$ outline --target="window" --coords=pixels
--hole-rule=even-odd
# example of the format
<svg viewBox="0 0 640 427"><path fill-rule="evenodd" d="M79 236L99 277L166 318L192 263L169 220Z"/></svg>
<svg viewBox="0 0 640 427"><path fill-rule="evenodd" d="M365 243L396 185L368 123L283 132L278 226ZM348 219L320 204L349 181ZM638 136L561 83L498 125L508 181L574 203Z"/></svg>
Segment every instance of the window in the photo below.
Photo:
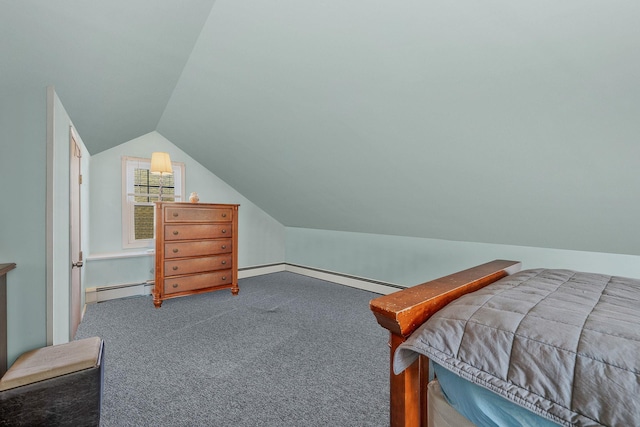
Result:
<svg viewBox="0 0 640 427"><path fill-rule="evenodd" d="M122 157L122 226L123 248L140 248L153 246L154 232L154 202L159 200L160 190L162 195L162 201L182 201L184 197L185 167L184 163L178 162L172 162L173 174L162 176L150 173L150 159L127 157Z"/></svg>

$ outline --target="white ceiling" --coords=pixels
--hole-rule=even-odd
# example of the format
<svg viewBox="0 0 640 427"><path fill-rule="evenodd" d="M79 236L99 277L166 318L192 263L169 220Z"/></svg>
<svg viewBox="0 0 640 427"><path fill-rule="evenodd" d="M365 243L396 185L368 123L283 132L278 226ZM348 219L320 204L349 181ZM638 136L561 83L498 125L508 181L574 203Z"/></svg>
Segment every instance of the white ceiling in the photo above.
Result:
<svg viewBox="0 0 640 427"><path fill-rule="evenodd" d="M286 226L621 253L639 254L640 124L640 1L537 0L533 1L356 0L346 1L290 0L84 1L1 1L0 36L3 60L2 77L19 84L53 84L91 153L97 153L155 129Z"/></svg>

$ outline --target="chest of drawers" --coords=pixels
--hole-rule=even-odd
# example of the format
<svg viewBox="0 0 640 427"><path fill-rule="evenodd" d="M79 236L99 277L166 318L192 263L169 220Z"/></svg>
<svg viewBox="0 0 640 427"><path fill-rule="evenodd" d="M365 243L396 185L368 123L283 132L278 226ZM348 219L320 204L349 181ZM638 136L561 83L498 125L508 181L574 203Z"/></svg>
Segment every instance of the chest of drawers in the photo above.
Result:
<svg viewBox="0 0 640 427"><path fill-rule="evenodd" d="M155 280L153 294L155 306L159 308L164 300L177 297L229 288L234 296L239 292L237 278L237 255L238 205L230 204L179 203L169 202L157 202L155 212L156 238Z"/></svg>

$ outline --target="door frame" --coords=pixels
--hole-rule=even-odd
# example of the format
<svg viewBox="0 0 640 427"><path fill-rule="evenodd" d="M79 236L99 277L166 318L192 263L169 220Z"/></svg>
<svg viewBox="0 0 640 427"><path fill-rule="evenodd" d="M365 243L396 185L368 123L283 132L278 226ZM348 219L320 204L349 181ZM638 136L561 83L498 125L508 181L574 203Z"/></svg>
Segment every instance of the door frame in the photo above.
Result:
<svg viewBox="0 0 640 427"><path fill-rule="evenodd" d="M81 202L82 168L82 151L78 142L79 138L75 132L73 126L69 125L69 249L70 253L69 274L69 340L73 340L82 316L82 276L81 269L83 265L82 238L82 206Z"/></svg>

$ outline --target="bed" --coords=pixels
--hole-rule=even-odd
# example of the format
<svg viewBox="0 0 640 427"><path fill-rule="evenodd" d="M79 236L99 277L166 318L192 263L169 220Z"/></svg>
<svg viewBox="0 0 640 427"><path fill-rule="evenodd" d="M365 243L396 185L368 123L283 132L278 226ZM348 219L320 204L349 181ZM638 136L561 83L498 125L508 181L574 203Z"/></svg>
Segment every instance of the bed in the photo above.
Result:
<svg viewBox="0 0 640 427"><path fill-rule="evenodd" d="M379 324L390 332L390 425L395 426L454 426L458 427L499 425L564 426L640 426L640 280L556 269L537 269L521 270L521 262L497 260L372 300L370 306Z"/></svg>

